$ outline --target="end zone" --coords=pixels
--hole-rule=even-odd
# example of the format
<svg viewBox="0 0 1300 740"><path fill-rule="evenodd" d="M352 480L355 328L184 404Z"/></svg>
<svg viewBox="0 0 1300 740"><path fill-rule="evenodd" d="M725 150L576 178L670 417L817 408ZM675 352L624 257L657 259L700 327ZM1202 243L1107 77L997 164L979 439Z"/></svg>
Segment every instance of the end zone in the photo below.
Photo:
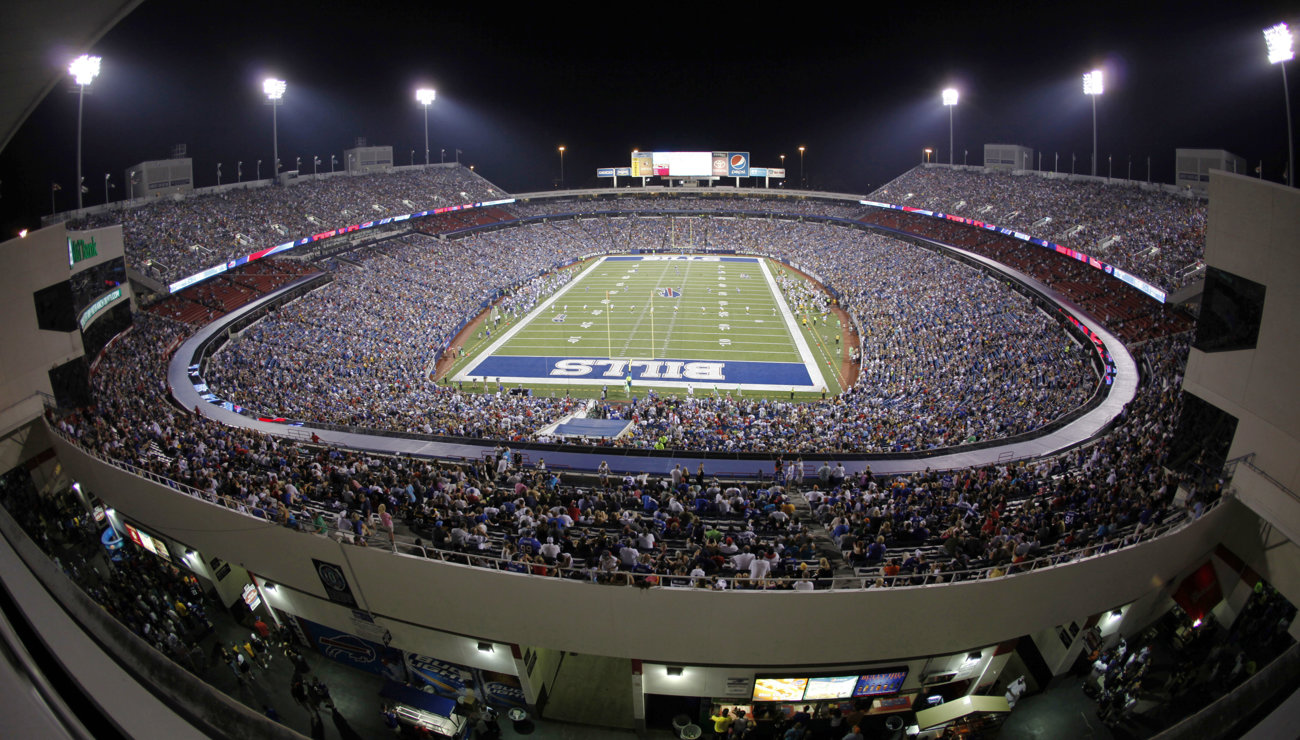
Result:
<svg viewBox="0 0 1300 740"><path fill-rule="evenodd" d="M779 392L788 390L809 391L821 390L813 382L806 366L800 363L786 363L743 361L635 360L592 357L588 358L492 355L483 359L464 377L457 376L455 380L597 386L623 383L630 376L633 384L684 388L694 386Z"/></svg>

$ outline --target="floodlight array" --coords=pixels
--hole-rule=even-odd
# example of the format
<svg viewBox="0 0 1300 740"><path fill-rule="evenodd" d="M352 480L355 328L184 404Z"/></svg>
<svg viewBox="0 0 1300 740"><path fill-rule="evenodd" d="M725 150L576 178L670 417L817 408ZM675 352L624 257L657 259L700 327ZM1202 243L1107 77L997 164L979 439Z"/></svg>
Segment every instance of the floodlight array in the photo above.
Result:
<svg viewBox="0 0 1300 740"><path fill-rule="evenodd" d="M1094 70L1083 75L1083 90L1086 95L1100 95L1104 93L1103 72L1100 70Z"/></svg>
<svg viewBox="0 0 1300 740"><path fill-rule="evenodd" d="M287 88L286 81L274 78L267 78L263 83L263 90L269 100L274 101L280 100L284 94Z"/></svg>
<svg viewBox="0 0 1300 740"><path fill-rule="evenodd" d="M83 86L89 85L98 74L100 70L101 57L83 54L72 61L69 66L69 71L78 85Z"/></svg>
<svg viewBox="0 0 1300 740"><path fill-rule="evenodd" d="M1293 35L1286 23L1279 23L1263 31L1265 36L1268 53L1268 59L1270 63L1280 63L1294 59L1293 44Z"/></svg>

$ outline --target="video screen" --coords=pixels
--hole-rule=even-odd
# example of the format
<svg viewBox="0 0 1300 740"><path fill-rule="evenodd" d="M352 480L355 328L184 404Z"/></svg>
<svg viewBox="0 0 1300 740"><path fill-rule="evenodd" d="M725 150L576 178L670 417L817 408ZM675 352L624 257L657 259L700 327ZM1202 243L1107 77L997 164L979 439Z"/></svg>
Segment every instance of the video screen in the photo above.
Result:
<svg viewBox="0 0 1300 740"><path fill-rule="evenodd" d="M75 273L70 278L73 296L73 307L75 312L80 312L98 297L126 282L126 275L124 258L119 257Z"/></svg>
<svg viewBox="0 0 1300 740"><path fill-rule="evenodd" d="M901 688L907 676L906 669L893 671L868 674L860 676L853 691L852 697L862 697L892 694L897 693Z"/></svg>
<svg viewBox="0 0 1300 740"><path fill-rule="evenodd" d="M814 677L809 679L803 699L808 701L819 700L842 699L851 697L860 678L857 674L847 676L825 677Z"/></svg>
<svg viewBox="0 0 1300 740"><path fill-rule="evenodd" d="M753 701L802 701L808 682L808 678L759 678L755 680L753 697Z"/></svg>
<svg viewBox="0 0 1300 740"><path fill-rule="evenodd" d="M712 166L712 152L653 152L653 162L656 175L665 176L690 178L695 177L702 178L711 177L713 173Z"/></svg>

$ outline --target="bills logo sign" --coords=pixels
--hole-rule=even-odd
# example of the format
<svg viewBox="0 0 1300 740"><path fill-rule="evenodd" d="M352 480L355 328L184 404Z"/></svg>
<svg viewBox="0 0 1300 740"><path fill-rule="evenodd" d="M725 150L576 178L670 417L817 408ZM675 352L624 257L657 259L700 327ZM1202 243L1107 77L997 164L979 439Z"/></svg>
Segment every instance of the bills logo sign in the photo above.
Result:
<svg viewBox="0 0 1300 740"><path fill-rule="evenodd" d="M555 377L581 377L594 375L609 378L622 378L627 373L632 373L637 380L652 379L708 381L722 382L726 380L724 370L726 362L657 361L629 361L625 360L572 358L555 361L549 375Z"/></svg>
<svg viewBox="0 0 1300 740"><path fill-rule="evenodd" d="M321 651L325 656L332 659L361 664L371 663L378 657L375 651L366 641L349 634L341 633L333 635L318 637L318 644Z"/></svg>
<svg viewBox="0 0 1300 740"><path fill-rule="evenodd" d="M670 287L668 288L660 288L657 290L659 297L668 298L679 298L682 293Z"/></svg>

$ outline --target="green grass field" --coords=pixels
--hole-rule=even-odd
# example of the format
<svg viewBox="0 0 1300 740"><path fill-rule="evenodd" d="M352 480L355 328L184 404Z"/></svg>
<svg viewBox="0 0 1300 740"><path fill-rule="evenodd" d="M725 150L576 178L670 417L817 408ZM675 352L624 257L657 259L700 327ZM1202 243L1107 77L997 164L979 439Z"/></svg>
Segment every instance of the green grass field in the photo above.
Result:
<svg viewBox="0 0 1300 740"><path fill-rule="evenodd" d="M780 264L754 258L745 261L721 260L716 257L674 258L666 255L635 260L603 258L577 267L578 276L522 319L489 321L467 345L463 356L446 375L451 380L494 387L502 367L520 368L520 358L545 359L552 368L563 358L589 358L584 362L598 362L597 371L613 367L607 360L667 362L654 368L664 377L638 378L635 384L684 389L738 388L747 395L789 396L789 385L769 381L793 366L807 368L807 381L800 384L796 396L805 398L840 392L838 374L842 355L839 321L815 311L801 311L783 297L775 279L782 274L805 280ZM502 383L527 385L536 392L559 389L578 395L595 395L605 386L614 397L624 394L623 373L611 378L596 372L579 378L545 377L545 371L506 370ZM684 363L725 363L729 369L745 363L747 372L720 384L678 375ZM497 373L479 367L498 367Z"/></svg>

